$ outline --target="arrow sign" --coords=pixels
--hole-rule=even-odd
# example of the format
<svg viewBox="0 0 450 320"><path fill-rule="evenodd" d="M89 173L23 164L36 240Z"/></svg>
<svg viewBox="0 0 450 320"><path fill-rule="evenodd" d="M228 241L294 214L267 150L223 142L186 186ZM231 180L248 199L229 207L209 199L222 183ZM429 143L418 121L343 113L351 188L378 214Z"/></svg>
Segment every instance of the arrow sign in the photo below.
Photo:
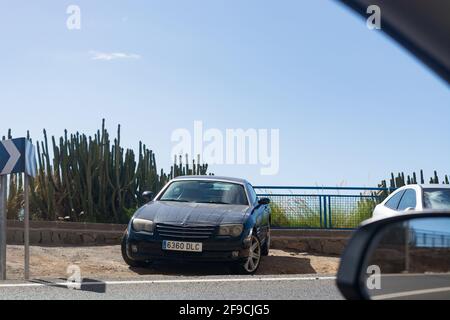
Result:
<svg viewBox="0 0 450 320"><path fill-rule="evenodd" d="M20 152L19 151L11 139L6 141L2 142L3 145L9 155L9 158L7 162L0 173L2 175L12 173L21 156Z"/></svg>
<svg viewBox="0 0 450 320"><path fill-rule="evenodd" d="M24 138L17 138L19 139L6 140L0 141L0 176L15 173L25 173L31 176L36 176L36 163L35 156L34 147L30 141Z"/></svg>

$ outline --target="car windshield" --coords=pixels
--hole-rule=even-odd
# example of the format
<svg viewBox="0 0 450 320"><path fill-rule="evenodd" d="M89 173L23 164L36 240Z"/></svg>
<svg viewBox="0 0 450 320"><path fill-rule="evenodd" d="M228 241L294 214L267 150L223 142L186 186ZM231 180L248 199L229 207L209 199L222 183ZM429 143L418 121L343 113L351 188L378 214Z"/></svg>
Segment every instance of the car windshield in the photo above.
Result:
<svg viewBox="0 0 450 320"><path fill-rule="evenodd" d="M424 189L424 207L430 209L445 209L450 210L450 189Z"/></svg>
<svg viewBox="0 0 450 320"><path fill-rule="evenodd" d="M172 182L159 199L161 201L189 202L200 203L225 204L244 205L248 205L246 194L243 186L239 184L233 183L214 181L200 181L197 180L193 181L178 181Z"/></svg>

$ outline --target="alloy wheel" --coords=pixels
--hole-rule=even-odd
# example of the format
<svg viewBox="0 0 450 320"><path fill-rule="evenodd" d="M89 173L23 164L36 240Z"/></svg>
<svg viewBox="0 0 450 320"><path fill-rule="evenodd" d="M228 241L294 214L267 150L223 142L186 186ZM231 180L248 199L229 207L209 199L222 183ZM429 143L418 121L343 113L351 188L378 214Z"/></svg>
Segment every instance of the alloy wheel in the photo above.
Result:
<svg viewBox="0 0 450 320"><path fill-rule="evenodd" d="M249 255L248 260L245 262L244 267L247 272L250 273L254 272L258 267L260 262L261 256L261 248L260 243L257 237L256 236L252 236L251 245L250 244Z"/></svg>

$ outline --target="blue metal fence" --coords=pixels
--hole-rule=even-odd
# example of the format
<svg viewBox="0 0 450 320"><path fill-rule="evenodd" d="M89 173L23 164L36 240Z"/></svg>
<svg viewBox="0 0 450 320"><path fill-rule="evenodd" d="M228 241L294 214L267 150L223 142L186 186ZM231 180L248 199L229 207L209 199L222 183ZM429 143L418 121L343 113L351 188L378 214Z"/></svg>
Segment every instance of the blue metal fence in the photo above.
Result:
<svg viewBox="0 0 450 320"><path fill-rule="evenodd" d="M438 248L450 248L450 233L442 232L435 232L427 230L415 229L411 230L410 238L415 247Z"/></svg>
<svg viewBox="0 0 450 320"><path fill-rule="evenodd" d="M272 227L277 228L311 228L334 229L352 229L357 227L362 221L371 217L374 207L384 199L392 190L387 188L349 187L321 187L257 186L255 188L259 197L267 197L271 199L272 219Z"/></svg>

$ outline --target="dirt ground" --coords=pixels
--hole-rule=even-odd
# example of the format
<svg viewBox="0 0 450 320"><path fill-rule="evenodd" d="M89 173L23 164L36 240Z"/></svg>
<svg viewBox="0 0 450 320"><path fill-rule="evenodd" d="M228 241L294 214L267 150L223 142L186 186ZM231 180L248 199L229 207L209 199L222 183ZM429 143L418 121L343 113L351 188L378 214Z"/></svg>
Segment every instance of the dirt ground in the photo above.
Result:
<svg viewBox="0 0 450 320"><path fill-rule="evenodd" d="M229 267L218 264L182 264L156 263L145 269L137 268L129 268L122 260L120 246L70 247L49 247L31 246L30 251L30 266L31 278L35 279L42 278L68 278L67 269L69 265L76 265L80 267L82 277L121 278L131 277L144 274L149 275L173 275L192 276L229 274ZM297 274L321 274L332 275L336 274L339 262L339 257L318 256L299 252L290 252L272 249L268 258L264 256L257 274L264 275ZM9 245L7 251L7 279L23 279L23 246Z"/></svg>

